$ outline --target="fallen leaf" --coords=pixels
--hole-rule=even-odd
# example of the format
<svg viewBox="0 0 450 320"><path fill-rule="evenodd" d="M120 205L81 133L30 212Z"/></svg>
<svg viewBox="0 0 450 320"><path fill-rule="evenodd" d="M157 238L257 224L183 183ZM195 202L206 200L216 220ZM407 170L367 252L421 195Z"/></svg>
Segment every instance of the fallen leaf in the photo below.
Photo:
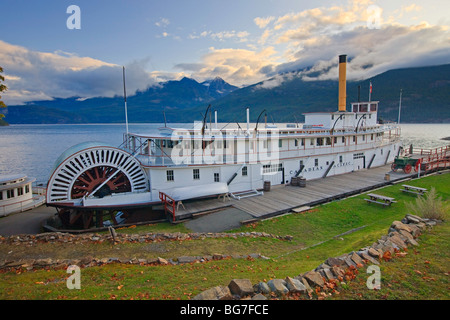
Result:
<svg viewBox="0 0 450 320"><path fill-rule="evenodd" d="M116 288L119 290L121 290L123 287L123 285L120 285Z"/></svg>

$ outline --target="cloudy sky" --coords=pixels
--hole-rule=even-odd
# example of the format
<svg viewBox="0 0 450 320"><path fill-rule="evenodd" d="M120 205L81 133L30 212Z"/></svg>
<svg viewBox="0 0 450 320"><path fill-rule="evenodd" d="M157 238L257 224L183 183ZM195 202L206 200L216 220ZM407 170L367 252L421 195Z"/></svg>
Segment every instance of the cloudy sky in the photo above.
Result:
<svg viewBox="0 0 450 320"><path fill-rule="evenodd" d="M28 101L75 96L83 97L122 95L122 65L126 68L128 94L159 82L187 77L202 81L218 76L232 84L240 86L248 85L272 78L262 83L261 88L278 86L287 76L299 76L306 80L335 79L338 54L349 55L348 78L359 79L369 77L393 68L450 63L449 11L450 2L439 0L416 1L394 0L328 0L324 1L300 0L99 0L92 1L82 0L41 0L35 1L1 0L0 37L0 65L4 70L5 81L9 89L3 96L5 103L12 105ZM67 13L69 5L77 5L81 14L71 10Z"/></svg>

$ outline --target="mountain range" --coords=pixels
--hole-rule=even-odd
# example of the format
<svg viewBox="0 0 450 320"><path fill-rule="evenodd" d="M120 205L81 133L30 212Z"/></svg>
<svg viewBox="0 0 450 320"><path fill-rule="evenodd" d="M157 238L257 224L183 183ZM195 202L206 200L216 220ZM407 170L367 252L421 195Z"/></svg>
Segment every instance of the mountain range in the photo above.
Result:
<svg viewBox="0 0 450 320"><path fill-rule="evenodd" d="M241 88L232 85L219 78L200 83L195 80L186 77L178 81L168 81L137 92L127 98L128 120L132 123L153 122L162 123L166 117L167 122L189 122L202 119L207 106L211 104L211 110L218 110L219 122L246 122L245 108L249 107L251 111L251 121L256 122L257 117L265 110L269 121L278 122L301 122L305 119L302 114L306 112L329 111L337 111L338 81L329 80L305 81L299 75L299 71L281 75L253 85ZM402 90L402 106L401 121L412 123L450 123L450 64L442 65L391 70L367 79L356 81L347 81L347 110L351 102L368 100L369 85L371 81L373 90L370 99L380 101L378 117L384 120L397 121L398 115L400 90ZM83 99L79 97L61 98L45 101L36 101L19 106L8 106L5 120L12 124L27 123L124 123L124 100L121 95L110 98L102 97Z"/></svg>

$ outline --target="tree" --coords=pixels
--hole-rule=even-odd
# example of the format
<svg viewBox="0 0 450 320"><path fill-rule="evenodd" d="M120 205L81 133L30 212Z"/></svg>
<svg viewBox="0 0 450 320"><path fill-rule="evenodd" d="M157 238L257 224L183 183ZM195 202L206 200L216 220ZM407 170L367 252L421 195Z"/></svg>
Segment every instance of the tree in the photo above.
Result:
<svg viewBox="0 0 450 320"><path fill-rule="evenodd" d="M3 84L1 82L5 80L5 79L1 74L3 72L3 68L1 67L0 66L0 94L4 91L8 90L7 89L7 87ZM5 124L7 123L3 121L4 116L1 112L0 115L0 126L2 123ZM1 94L0 96L0 108L5 108L6 106L4 102L2 101L1 100Z"/></svg>

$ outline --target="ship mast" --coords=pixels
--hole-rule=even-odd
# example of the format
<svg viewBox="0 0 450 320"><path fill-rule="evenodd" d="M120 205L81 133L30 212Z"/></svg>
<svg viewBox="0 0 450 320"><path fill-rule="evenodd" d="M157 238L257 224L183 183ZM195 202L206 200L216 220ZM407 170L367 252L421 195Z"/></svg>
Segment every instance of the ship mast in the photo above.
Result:
<svg viewBox="0 0 450 320"><path fill-rule="evenodd" d="M125 140L128 141L128 134L129 133L128 126L127 107L126 91L125 80L125 68L123 65L123 78L124 96L124 102L125 112L126 130L127 140ZM127 146L128 144L128 142L127 142Z"/></svg>

